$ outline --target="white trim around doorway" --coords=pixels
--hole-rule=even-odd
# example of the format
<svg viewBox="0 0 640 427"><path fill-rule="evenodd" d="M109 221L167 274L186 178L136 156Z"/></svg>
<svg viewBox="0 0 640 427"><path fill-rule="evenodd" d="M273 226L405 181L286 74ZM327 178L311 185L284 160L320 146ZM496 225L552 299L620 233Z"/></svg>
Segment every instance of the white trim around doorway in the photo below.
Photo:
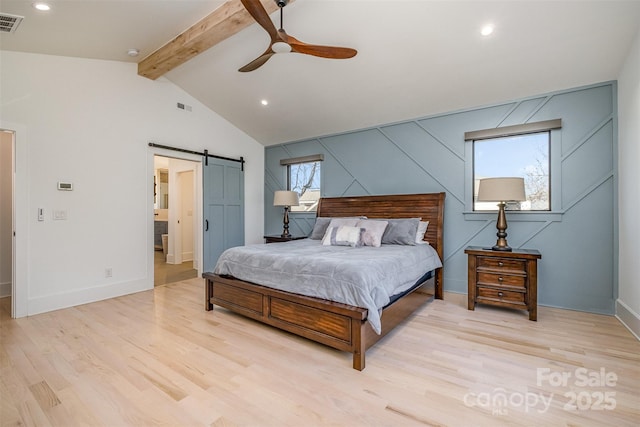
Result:
<svg viewBox="0 0 640 427"><path fill-rule="evenodd" d="M159 156L195 162L195 174L194 179L196 184L196 188L194 193L195 205L195 209L193 214L194 230L202 230L202 200L203 196L202 181L202 157L193 154L178 152L160 148L153 147L149 147L148 153L147 170L147 182L149 190L148 193L149 197L147 205L147 238L148 242L147 249L147 277L149 277L152 287L154 280L154 203L153 194L154 174L155 170L154 163L154 157ZM203 254L202 245L202 233L194 232L194 268L197 268L199 278L202 274L202 258Z"/></svg>

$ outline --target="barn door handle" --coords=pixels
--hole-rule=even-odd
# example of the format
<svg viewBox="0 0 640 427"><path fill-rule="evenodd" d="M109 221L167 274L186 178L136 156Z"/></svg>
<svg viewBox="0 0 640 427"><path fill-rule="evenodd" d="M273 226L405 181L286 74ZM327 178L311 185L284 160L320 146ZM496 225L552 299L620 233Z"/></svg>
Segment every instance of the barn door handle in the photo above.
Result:
<svg viewBox="0 0 640 427"><path fill-rule="evenodd" d="M208 219L205 219L205 231L208 231L209 227L209 224Z"/></svg>

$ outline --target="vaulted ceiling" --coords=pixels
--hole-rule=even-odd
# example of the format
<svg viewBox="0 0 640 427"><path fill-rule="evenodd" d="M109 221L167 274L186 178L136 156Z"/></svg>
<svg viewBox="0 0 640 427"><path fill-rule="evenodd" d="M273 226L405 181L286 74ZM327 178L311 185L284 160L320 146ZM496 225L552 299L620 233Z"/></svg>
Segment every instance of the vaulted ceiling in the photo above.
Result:
<svg viewBox="0 0 640 427"><path fill-rule="evenodd" d="M296 0L284 9L284 27L288 33L307 43L353 47L359 52L353 59L333 60L297 54L277 54L255 72L241 73L236 70L261 54L269 44L269 36L259 25L250 23L211 47L195 55L159 78L170 80L264 145L268 145L330 134L514 99L609 80L615 80L640 26L640 1L558 1ZM0 48L8 50L132 62L139 62L202 19L229 5L220 0L95 0L89 1L51 0L52 11L45 13L33 9L31 1L1 0L0 12L25 17L15 32L0 34ZM238 17L231 16L218 27L224 32L239 25ZM482 25L493 23L495 32L486 38L479 33ZM131 47L141 51L135 59L126 54ZM278 12L270 15L279 28ZM263 99L270 101L266 107L260 103Z"/></svg>

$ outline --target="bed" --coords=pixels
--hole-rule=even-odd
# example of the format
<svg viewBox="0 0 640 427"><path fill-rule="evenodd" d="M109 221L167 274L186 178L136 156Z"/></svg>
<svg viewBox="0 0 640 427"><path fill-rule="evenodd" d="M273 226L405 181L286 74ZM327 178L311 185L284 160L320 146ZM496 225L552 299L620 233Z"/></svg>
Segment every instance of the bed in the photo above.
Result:
<svg viewBox="0 0 640 427"><path fill-rule="evenodd" d="M400 324L418 308L433 298L443 299L443 268L437 268L401 295L397 296L378 313L361 306L346 304L312 296L303 295L239 279L231 275L216 274L212 272L204 273L205 283L205 310L209 311L216 305L261 322L337 349L353 353L353 368L359 370L365 369L365 351ZM430 223L423 238L435 251L439 259L443 260L443 226L445 193L322 198L318 204L317 217L366 217L370 219L399 218L419 218ZM380 325L374 328L368 320L379 315ZM276 243L271 245L287 245L290 243Z"/></svg>

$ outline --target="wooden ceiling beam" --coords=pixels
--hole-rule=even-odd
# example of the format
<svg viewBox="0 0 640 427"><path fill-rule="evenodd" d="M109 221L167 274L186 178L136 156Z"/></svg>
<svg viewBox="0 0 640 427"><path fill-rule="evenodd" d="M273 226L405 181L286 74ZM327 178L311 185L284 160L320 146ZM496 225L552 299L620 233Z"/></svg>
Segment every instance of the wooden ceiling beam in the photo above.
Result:
<svg viewBox="0 0 640 427"><path fill-rule="evenodd" d="M138 63L138 75L154 80L222 41L242 30L255 22L239 0L229 0L204 18ZM274 0L260 0L269 15L279 9Z"/></svg>

